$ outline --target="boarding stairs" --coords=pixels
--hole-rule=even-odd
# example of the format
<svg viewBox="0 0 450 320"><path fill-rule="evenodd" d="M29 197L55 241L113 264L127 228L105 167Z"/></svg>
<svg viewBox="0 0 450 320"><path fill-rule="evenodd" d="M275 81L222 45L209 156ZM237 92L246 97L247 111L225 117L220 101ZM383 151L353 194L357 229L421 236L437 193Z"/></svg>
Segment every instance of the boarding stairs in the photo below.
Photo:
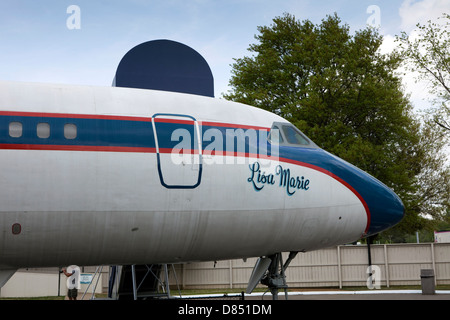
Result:
<svg viewBox="0 0 450 320"><path fill-rule="evenodd" d="M115 300L134 300L157 299L166 299L170 298L170 293L168 275L168 265L153 264L151 265L133 265L115 266L111 267L108 297Z"/></svg>

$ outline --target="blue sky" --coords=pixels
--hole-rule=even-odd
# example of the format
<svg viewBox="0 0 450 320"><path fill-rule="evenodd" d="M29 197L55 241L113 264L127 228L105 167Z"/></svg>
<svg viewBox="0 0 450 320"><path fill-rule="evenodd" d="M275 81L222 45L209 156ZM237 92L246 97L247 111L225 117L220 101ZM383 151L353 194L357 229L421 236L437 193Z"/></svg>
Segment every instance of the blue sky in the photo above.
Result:
<svg viewBox="0 0 450 320"><path fill-rule="evenodd" d="M216 97L227 91L233 59L248 55L247 49L257 33L257 26L270 25L273 18L287 12L301 20L308 19L316 23L334 12L355 31L364 28L374 12L367 10L372 6L379 8L380 32L387 37L387 49L393 46L392 38L402 30L411 32L417 22L423 22L450 11L450 0L279 0L89 0L41 0L1 0L0 5L0 80L6 80L110 86L118 64L127 51L142 42L158 39L168 39L181 42L198 51L208 61L214 76ZM68 29L66 22L71 16L66 9L71 5L77 5L80 9L79 29ZM410 91L417 93L410 80Z"/></svg>

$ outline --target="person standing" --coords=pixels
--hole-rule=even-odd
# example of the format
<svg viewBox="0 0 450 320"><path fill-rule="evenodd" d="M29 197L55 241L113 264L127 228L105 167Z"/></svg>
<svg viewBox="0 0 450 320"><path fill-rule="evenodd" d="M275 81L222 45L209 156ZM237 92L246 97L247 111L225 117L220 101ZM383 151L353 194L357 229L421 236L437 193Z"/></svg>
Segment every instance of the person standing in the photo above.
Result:
<svg viewBox="0 0 450 320"><path fill-rule="evenodd" d="M67 281L67 285L68 291L67 293L69 300L77 300L79 285L80 287L80 271L79 267L75 266L70 266L62 269L62 272L68 277Z"/></svg>

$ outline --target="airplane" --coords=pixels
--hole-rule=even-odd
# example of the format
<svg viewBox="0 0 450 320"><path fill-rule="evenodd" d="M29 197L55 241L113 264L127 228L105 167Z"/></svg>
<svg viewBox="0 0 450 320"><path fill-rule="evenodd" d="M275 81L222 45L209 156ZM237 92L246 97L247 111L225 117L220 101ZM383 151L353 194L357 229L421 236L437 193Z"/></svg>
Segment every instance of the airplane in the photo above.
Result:
<svg viewBox="0 0 450 320"><path fill-rule="evenodd" d="M404 207L399 197L388 187L367 173L320 148L292 124L278 115L251 106L212 97L210 93L200 94L170 90L120 86L105 87L0 81L0 288L19 268L40 267L159 264L166 264L260 257L249 282L248 293L263 279L275 295L278 289L285 287L284 267L280 279L278 264L282 267L281 252L290 252L289 261L299 252L305 252L353 242L376 234L398 223L404 216ZM156 44L174 44L167 39Z"/></svg>

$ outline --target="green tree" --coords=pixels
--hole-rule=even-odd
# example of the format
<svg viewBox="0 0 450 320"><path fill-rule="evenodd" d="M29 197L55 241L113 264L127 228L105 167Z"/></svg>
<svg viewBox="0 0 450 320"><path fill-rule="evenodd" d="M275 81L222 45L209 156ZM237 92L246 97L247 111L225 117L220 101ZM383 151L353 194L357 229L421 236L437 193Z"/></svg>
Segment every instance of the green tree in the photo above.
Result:
<svg viewBox="0 0 450 320"><path fill-rule="evenodd" d="M425 80L431 84L430 93L435 97L434 102L436 106L432 111L435 123L446 130L450 133L450 29L450 14L444 14L434 22L430 20L426 25L416 24L418 33L411 38L406 32L402 32L397 38L401 52L404 55L407 66L410 71L416 71L419 73L418 80Z"/></svg>
<svg viewBox="0 0 450 320"><path fill-rule="evenodd" d="M257 43L249 46L252 56L235 59L230 82L231 89L224 97L230 100L241 102L265 109L280 115L294 124L321 147L370 173L396 191L404 202L407 212L406 218L399 228L404 232L413 232L425 226L427 220L422 218L421 214L426 202L419 199L422 191L421 177L425 175L426 165L434 158L427 151L423 136L424 128L412 113L410 103L401 90L401 81L395 72L402 60L399 54L381 54L379 49L383 39L375 29L369 28L358 31L352 36L347 25L343 24L336 14L325 18L319 26L309 21L299 21L289 14L274 18L272 26L258 27L259 34L255 36ZM432 205L427 212L437 216L439 210L433 210Z"/></svg>

